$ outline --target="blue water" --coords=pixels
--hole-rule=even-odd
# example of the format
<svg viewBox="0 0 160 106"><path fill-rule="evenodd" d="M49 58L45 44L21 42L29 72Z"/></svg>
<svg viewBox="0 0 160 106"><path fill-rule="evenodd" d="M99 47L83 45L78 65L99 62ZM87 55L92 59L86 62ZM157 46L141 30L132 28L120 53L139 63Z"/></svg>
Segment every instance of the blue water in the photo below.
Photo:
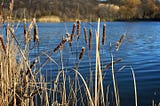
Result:
<svg viewBox="0 0 160 106"><path fill-rule="evenodd" d="M124 59L122 61L115 65L116 76L120 95L121 106L134 106L134 93L133 80L131 71L130 66L132 66L135 72L136 80L137 84L138 104L140 106L146 106L151 105L153 98L156 103L160 102L160 40L160 22L107 22L107 36L106 43L104 47L102 53L102 45L101 48L101 63L106 64L110 63L109 44L112 43L112 51L114 55L114 59L120 58ZM77 44L75 38L73 42L72 51L66 43L63 50L63 57L64 67L69 70L74 67L77 61L76 57L76 53L79 55L82 46L86 47L86 51L82 61L79 64L79 71L85 78L90 76L89 75L88 48L85 43L84 38L82 27L86 27L88 31L91 27L93 31L93 49L90 55L91 57L92 69L94 72L95 64L95 31L97 28L97 23L91 23L81 22L81 34ZM71 33L73 23L66 22L68 23L38 23L39 28L40 46L40 51L49 53L51 51L61 42L62 37L66 32ZM110 98L112 98L113 87L112 80L111 72L111 68L107 69L109 70L104 70L103 75L105 74L104 79L104 86L106 89L109 84L110 86ZM45 73L52 76L54 81L57 72L58 66L53 63L54 62L49 62L43 69ZM120 48L118 52L114 51L116 41L118 41L122 34L126 33L126 37ZM60 65L60 56L59 52L52 54L52 58ZM118 70L125 65L125 68L119 72ZM41 58L42 63L46 58L45 56ZM103 23L101 23L101 27L100 32L102 32ZM101 37L102 39L102 33L100 33ZM18 34L21 35L21 33Z"/></svg>

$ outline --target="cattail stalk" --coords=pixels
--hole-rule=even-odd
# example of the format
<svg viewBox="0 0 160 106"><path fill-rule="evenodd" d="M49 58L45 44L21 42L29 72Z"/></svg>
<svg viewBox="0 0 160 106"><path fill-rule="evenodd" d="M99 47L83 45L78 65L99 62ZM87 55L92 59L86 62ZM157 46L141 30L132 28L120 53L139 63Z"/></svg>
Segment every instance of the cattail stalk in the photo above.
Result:
<svg viewBox="0 0 160 106"><path fill-rule="evenodd" d="M135 106L139 106L138 105L137 92L136 81L135 74L133 68L131 67L132 74L134 83L134 87L135 99ZM159 105L158 104L158 106L159 106Z"/></svg>
<svg viewBox="0 0 160 106"><path fill-rule="evenodd" d="M122 42L124 39L126 35L124 34L123 34L120 39L120 40L116 42L116 51L118 51L120 46L122 43Z"/></svg>
<svg viewBox="0 0 160 106"><path fill-rule="evenodd" d="M88 46L88 37L87 33L86 28L83 28L84 32L85 41Z"/></svg>
<svg viewBox="0 0 160 106"><path fill-rule="evenodd" d="M76 28L76 24L74 22L73 26L71 36L69 44L70 42L70 47L72 44L72 40L73 42L74 35Z"/></svg>
<svg viewBox="0 0 160 106"><path fill-rule="evenodd" d="M83 54L84 56L85 48L86 47L82 47L82 48L81 52L79 56L79 60L82 60Z"/></svg>
<svg viewBox="0 0 160 106"><path fill-rule="evenodd" d="M102 43L103 47L105 45L106 37L106 24L104 24L103 27L103 32Z"/></svg>
<svg viewBox="0 0 160 106"><path fill-rule="evenodd" d="M119 96L117 82L116 84L116 80L114 68L113 55L111 53L111 57L112 61L111 59L112 65L112 77L114 89L115 98L116 102L116 106L120 106Z"/></svg>
<svg viewBox="0 0 160 106"><path fill-rule="evenodd" d="M92 50L92 29L90 27L89 32L89 50Z"/></svg>
<svg viewBox="0 0 160 106"><path fill-rule="evenodd" d="M80 33L80 20L78 20L77 23L77 39L79 39Z"/></svg>

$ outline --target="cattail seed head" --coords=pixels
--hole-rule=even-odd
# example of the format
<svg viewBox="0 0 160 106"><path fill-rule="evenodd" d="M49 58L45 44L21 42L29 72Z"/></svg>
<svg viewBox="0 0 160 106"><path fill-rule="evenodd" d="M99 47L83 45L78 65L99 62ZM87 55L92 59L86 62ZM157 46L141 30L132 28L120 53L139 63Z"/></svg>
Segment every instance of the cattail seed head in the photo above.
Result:
<svg viewBox="0 0 160 106"><path fill-rule="evenodd" d="M34 40L35 43L36 41L39 42L38 31L38 27L36 23L34 26L34 33L33 37L34 36L33 40Z"/></svg>
<svg viewBox="0 0 160 106"><path fill-rule="evenodd" d="M103 27L103 32L102 43L103 47L105 45L106 37L106 24L104 24Z"/></svg>
<svg viewBox="0 0 160 106"><path fill-rule="evenodd" d="M85 47L82 47L81 52L79 56L79 60L82 60L82 58L84 54L85 50Z"/></svg>
<svg viewBox="0 0 160 106"><path fill-rule="evenodd" d="M28 28L26 40L27 42L31 40L31 38L30 34L33 27L35 23L35 17L30 24Z"/></svg>
<svg viewBox="0 0 160 106"><path fill-rule="evenodd" d="M98 42L98 51L100 51L100 37L99 35Z"/></svg>
<svg viewBox="0 0 160 106"><path fill-rule="evenodd" d="M84 35L86 44L88 45L88 37L87 33L86 28L82 29L84 30Z"/></svg>
<svg viewBox="0 0 160 106"><path fill-rule="evenodd" d="M67 39L64 39L62 36L62 40L57 46L54 50L54 52L58 51L59 49L62 50L65 43L66 41L67 43Z"/></svg>
<svg viewBox="0 0 160 106"><path fill-rule="evenodd" d="M119 41L116 42L116 51L118 51L120 46L122 43L122 42L124 39L126 35L124 33L119 40Z"/></svg>
<svg viewBox="0 0 160 106"><path fill-rule="evenodd" d="M77 39L79 39L80 33L80 20L78 20L77 23Z"/></svg>
<svg viewBox="0 0 160 106"><path fill-rule="evenodd" d="M25 17L23 21L24 23L23 27L24 29L24 35L25 37L27 32L26 29L26 19Z"/></svg>
<svg viewBox="0 0 160 106"><path fill-rule="evenodd" d="M90 27L89 32L89 50L92 50L92 29Z"/></svg>
<svg viewBox="0 0 160 106"><path fill-rule="evenodd" d="M72 46L72 42L74 37L74 35L76 28L76 24L74 22L73 26L71 36L69 44L70 42L70 46Z"/></svg>

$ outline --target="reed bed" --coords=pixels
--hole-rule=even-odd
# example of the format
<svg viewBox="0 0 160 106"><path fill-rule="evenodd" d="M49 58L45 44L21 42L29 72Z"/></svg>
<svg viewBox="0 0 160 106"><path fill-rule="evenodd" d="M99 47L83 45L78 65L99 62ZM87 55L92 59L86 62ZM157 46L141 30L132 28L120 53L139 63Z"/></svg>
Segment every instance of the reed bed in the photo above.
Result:
<svg viewBox="0 0 160 106"><path fill-rule="evenodd" d="M92 59L90 55L93 49L92 46L93 45L92 40L93 33L91 27L87 35L87 30L88 29L84 28L84 38L87 48L83 47L79 52L78 60L70 71L75 74L75 78L71 80L66 80L71 77L68 76L63 63L63 51L64 47L68 42L70 46L76 35L77 36L77 42L80 36L80 20L73 24L73 28L71 33L66 36L63 36L60 42L53 50L53 54L59 52L60 54L61 67L58 71L57 77L54 81L54 83L45 81L45 77L41 74L42 68L41 70L42 65L37 65L40 61L38 58L42 55L37 55L33 61L30 60L29 53L37 47L39 47L38 25L37 25L35 17L27 27L26 23L25 18L23 22L24 26L24 49L17 39L13 29L9 21L6 31L7 37L5 42L2 36L0 36L1 46L1 62L0 69L1 67L0 76L1 82L0 95L1 105L9 105L13 104L14 106L19 105L23 106L30 105L32 106L37 105L44 105L48 106L50 105L57 106L61 105L65 106L72 105L76 106L78 105L101 106L109 105L109 86L105 95L104 93L103 78L103 74L102 69L107 69L111 66L112 68L113 80L115 95L116 105L119 106L120 104L119 96L118 91L118 87L116 83L116 78L114 74L114 70L113 68L115 64L121 61L121 59L114 61L113 60L107 65L101 67L100 52L100 19L98 22L98 27L96 33L96 60L95 75L92 75L91 63L89 63L91 73L90 74L90 81L89 85L87 81L79 71L79 65L87 51L89 52L89 60ZM102 43L104 47L106 36L106 30L104 25ZM52 61L58 65L55 61L51 56L46 54L48 60ZM30 43L38 44L38 45L34 45L31 50ZM47 83L53 84L54 85L49 87ZM122 37L118 42L122 43ZM134 78L134 84L136 84L135 81L135 75ZM88 41L88 34L89 36L89 44ZM77 31L77 35L74 34ZM34 52L38 54L40 52ZM91 85L94 83L96 85ZM76 31L75 30L77 26Z"/></svg>

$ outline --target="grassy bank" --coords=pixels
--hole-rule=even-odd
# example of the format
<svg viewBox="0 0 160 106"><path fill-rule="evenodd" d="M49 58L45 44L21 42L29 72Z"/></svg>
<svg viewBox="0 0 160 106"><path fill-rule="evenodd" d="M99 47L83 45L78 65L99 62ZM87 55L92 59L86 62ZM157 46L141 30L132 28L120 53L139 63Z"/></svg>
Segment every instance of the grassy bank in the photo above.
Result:
<svg viewBox="0 0 160 106"><path fill-rule="evenodd" d="M61 19L59 17L55 16L46 16L38 18L38 20L36 21L41 22L61 22Z"/></svg>

